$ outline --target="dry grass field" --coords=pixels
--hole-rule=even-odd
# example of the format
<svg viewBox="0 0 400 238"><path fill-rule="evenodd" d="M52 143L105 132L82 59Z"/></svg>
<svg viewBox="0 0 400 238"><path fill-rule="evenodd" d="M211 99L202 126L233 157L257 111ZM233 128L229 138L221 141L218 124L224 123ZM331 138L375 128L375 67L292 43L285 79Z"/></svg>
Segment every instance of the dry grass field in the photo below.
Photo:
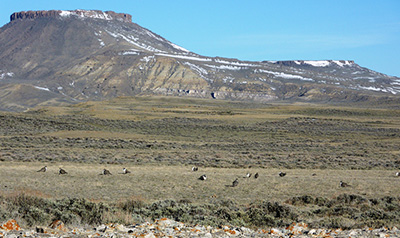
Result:
<svg viewBox="0 0 400 238"><path fill-rule="evenodd" d="M133 198L141 200L148 203L166 199L186 200L196 204L211 202L216 199L231 200L241 204L249 204L260 200L277 201L281 202L293 197L306 195L332 198L344 193L358 194L367 198L372 198L388 196L400 196L400 178L395 176L394 171L375 170L285 169L288 174L284 177L277 176L280 170L255 168L249 169L225 168L201 168L196 172L192 172L190 167L184 166L132 166L128 168L132 173L128 174L122 174L122 165L116 165L60 163L48 164L48 171L44 173L36 172L45 164L41 163L12 163L8 162L0 164L1 195L5 195L22 192L47 198L58 198L71 197L86 198L93 201L108 201L115 202ZM244 178L247 172L260 174L259 179L249 178ZM100 175L103 168L107 168L113 174L108 176ZM339 187L340 180L350 183L351 187ZM59 166L69 173L65 175L58 175ZM231 187L234 178L239 178L239 186ZM207 174L207 181L202 181L197 179L203 174Z"/></svg>
<svg viewBox="0 0 400 238"><path fill-rule="evenodd" d="M352 219L359 219L359 224L382 224L389 220L400 224L400 214L393 216L393 201L400 206L400 178L394 175L400 168L400 110L348 106L276 103L272 104L164 97L124 97L109 101L84 103L66 107L40 108L21 113L0 113L0 197L7 199L22 193L42 199L82 198L94 202L120 203L126 201L139 201L144 204L154 204L158 201L182 201L198 206L206 206L205 211L212 211L209 204L218 204L222 201L231 201L244 209L266 201L292 205L299 199L303 208L296 217L307 217L321 225L337 226L348 223ZM260 225L268 218L251 220L256 214L251 210L244 210L249 220L240 217L239 212L230 220L217 214L217 220L234 223ZM142 216L158 216L162 214L179 219L152 206L147 211L134 211ZM308 195L318 207L318 196L331 200L311 213ZM286 223L294 220L292 213L281 219L275 213L269 221ZM352 199L363 201L367 198L370 208L352 206ZM260 174L259 178L243 178L247 172ZM345 220L333 221L330 217L345 214ZM68 175L57 175L59 166L68 171ZM108 176L99 175L104 167L114 175ZM0 215L7 214L13 209L0 207ZM45 173L35 172L45 165L50 169ZM239 178L239 185L235 188L230 186L235 178ZM351 187L339 187L340 180L349 183ZM126 175L121 174L124 166L133 172ZM333 204L340 203L344 199L345 208L337 208ZM205 181L197 180L203 173L209 178ZM352 194L350 204L346 203L348 199L342 194ZM287 172L285 177L278 177L279 170ZM200 171L192 172L191 166L198 166ZM232 212L239 208L229 208ZM50 215L43 216L45 221Z"/></svg>

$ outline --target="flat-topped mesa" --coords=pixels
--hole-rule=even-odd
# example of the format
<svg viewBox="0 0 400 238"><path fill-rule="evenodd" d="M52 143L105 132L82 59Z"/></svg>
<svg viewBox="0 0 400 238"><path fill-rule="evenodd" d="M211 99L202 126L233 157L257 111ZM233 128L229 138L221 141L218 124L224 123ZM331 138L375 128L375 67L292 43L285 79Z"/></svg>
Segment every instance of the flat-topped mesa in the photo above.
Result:
<svg viewBox="0 0 400 238"><path fill-rule="evenodd" d="M130 14L120 13L116 13L112 11L105 11L105 12L98 10L74 10L70 11L56 10L51 10L47 11L25 11L13 13L10 17L10 22L19 19L33 19L45 17L66 17L75 16L83 18L94 18L106 20L116 20L126 22L132 22L132 17Z"/></svg>

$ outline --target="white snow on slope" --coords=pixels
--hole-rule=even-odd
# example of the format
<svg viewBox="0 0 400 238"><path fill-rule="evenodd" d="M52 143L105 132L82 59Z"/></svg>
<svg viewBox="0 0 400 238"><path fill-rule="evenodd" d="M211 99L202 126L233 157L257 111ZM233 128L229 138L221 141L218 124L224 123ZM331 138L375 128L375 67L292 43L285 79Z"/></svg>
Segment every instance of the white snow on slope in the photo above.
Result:
<svg viewBox="0 0 400 238"><path fill-rule="evenodd" d="M211 65L205 64L205 66L215 69L226 70L238 70L247 69L246 67L242 67L227 65L221 65L217 66L215 65Z"/></svg>
<svg viewBox="0 0 400 238"><path fill-rule="evenodd" d="M13 77L14 75L14 73L12 72L1 73L4 71L0 70L0 79L3 79L7 77Z"/></svg>
<svg viewBox="0 0 400 238"><path fill-rule="evenodd" d="M259 65L245 63L237 62L233 62L217 59L213 60L217 63L232 65L237 66L252 67L258 66Z"/></svg>
<svg viewBox="0 0 400 238"><path fill-rule="evenodd" d="M368 87L357 85L357 88L367 90L374 91L378 91L388 93L388 92L394 94L396 94L400 92L400 89L396 87L378 88L370 86Z"/></svg>
<svg viewBox="0 0 400 238"><path fill-rule="evenodd" d="M120 38L124 39L126 41L131 44L143 49L153 52L165 52L153 47L146 45L142 43L134 42L139 40L140 39L133 37L135 36L130 35L126 36L120 33L113 33L109 31L106 32L112 36L117 39Z"/></svg>
<svg viewBox="0 0 400 238"><path fill-rule="evenodd" d="M208 58L203 58L191 56L179 55L168 54L162 53L158 53L154 55L163 56L164 56L168 57L184 59L188 60L201 61L206 61L204 62L212 61L212 59Z"/></svg>
<svg viewBox="0 0 400 238"><path fill-rule="evenodd" d="M314 81L313 79L309 78L305 78L299 75L288 74L281 72L277 72L265 70L259 69L260 70L255 70L256 73L260 72L262 73L266 73L274 75L276 77L284 78L289 79L298 79L306 81Z"/></svg>
<svg viewBox="0 0 400 238"><path fill-rule="evenodd" d="M188 65L191 69L195 70L197 73L205 75L208 74L207 70L205 70L205 69L193 64L189 63L190 62L185 62L184 65Z"/></svg>
<svg viewBox="0 0 400 238"><path fill-rule="evenodd" d="M51 91L47 88L37 86L33 86L37 89L47 91Z"/></svg>
<svg viewBox="0 0 400 238"><path fill-rule="evenodd" d="M315 67L324 67L329 66L330 62L328 61L304 61L305 64L307 64L311 65Z"/></svg>
<svg viewBox="0 0 400 238"><path fill-rule="evenodd" d="M301 61L297 61L299 60L293 62L301 66L302 63L310 65L316 67L326 67L332 64L333 63L341 67L348 66L349 66L353 65L352 61L344 60L346 61L332 60L321 60Z"/></svg>
<svg viewBox="0 0 400 238"><path fill-rule="evenodd" d="M76 16L83 18L90 18L108 20L113 20L113 18L108 14L104 12L99 12L88 10L90 11L85 10L67 11L62 10L59 14L61 17L65 17Z"/></svg>
<svg viewBox="0 0 400 238"><path fill-rule="evenodd" d="M342 67L345 66L350 66L354 64L350 61L344 60L346 61L337 61L333 60L335 61L331 61Z"/></svg>
<svg viewBox="0 0 400 238"><path fill-rule="evenodd" d="M144 57L139 61L142 61L147 63L155 58L154 56L146 56Z"/></svg>
<svg viewBox="0 0 400 238"><path fill-rule="evenodd" d="M126 51L124 52L118 54L120 55L138 55L140 54L136 51Z"/></svg>
<svg viewBox="0 0 400 238"><path fill-rule="evenodd" d="M169 42L170 45L176 49L189 53L190 51L186 49L171 42Z"/></svg>

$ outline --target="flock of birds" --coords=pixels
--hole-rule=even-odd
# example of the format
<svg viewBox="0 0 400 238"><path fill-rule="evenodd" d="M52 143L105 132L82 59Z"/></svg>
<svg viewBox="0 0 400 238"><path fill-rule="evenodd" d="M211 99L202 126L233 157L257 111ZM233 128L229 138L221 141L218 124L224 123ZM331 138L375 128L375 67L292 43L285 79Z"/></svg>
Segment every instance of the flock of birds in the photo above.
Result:
<svg viewBox="0 0 400 238"><path fill-rule="evenodd" d="M112 173L108 170L107 169L103 169L100 175L112 175ZM58 174L61 175L68 174L68 172L62 168L59 168L59 170ZM42 167L40 170L36 171L38 172L47 172L47 166ZM131 173L128 169L124 168L122 170L122 174L127 174Z"/></svg>
<svg viewBox="0 0 400 238"><path fill-rule="evenodd" d="M105 169L103 169L100 175L112 175L112 174L109 170ZM341 181L340 182L339 186L342 187L351 187L351 185L345 182ZM238 186L239 182L238 178L237 178L232 182L232 186L231 184L230 187L234 187ZM67 174L69 173L65 170L61 168L59 168L59 170L58 174L61 175ZM198 179L203 181L207 180L207 175L203 173ZM47 166L45 166L36 172L47 172ZM122 174L127 174L131 173L128 169L124 168L122 170ZM286 176L286 172L280 172L277 174L281 177L282 177ZM248 172L243 178L251 178L252 174ZM198 167L192 167L192 172L194 172L198 171ZM258 179L259 175L258 171L257 173L254 174L254 179ZM400 178L400 172L396 172L395 176ZM312 174L312 176L316 176L316 174Z"/></svg>
<svg viewBox="0 0 400 238"><path fill-rule="evenodd" d="M232 185L225 185L229 187L234 187L238 186L239 182L239 178L236 178L232 183ZM208 179L206 174L202 174L198 179L203 181ZM252 175L253 174L248 172L243 178L251 178ZM282 177L286 176L286 172L279 172L278 176ZM257 171L254 175L254 179L258 179L259 178L259 174ZM198 167L192 167L192 172L194 172L198 171Z"/></svg>

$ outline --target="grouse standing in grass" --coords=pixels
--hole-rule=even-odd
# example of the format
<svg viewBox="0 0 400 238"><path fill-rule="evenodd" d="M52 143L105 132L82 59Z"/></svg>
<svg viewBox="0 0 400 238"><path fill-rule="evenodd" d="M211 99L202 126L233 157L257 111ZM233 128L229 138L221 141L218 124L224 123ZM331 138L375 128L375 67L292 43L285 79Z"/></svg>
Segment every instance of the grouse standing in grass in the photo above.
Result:
<svg viewBox="0 0 400 238"><path fill-rule="evenodd" d="M396 172L395 176L399 176L398 177L400 176L400 172Z"/></svg>
<svg viewBox="0 0 400 238"><path fill-rule="evenodd" d="M102 174L103 175L112 175L110 171L106 169L103 169Z"/></svg>
<svg viewBox="0 0 400 238"><path fill-rule="evenodd" d="M239 182L237 178L233 181L232 186L233 187L234 187L238 186Z"/></svg>
<svg viewBox="0 0 400 238"><path fill-rule="evenodd" d="M44 167L37 171L38 172L46 172L47 170L47 166L44 166Z"/></svg>
<svg viewBox="0 0 400 238"><path fill-rule="evenodd" d="M205 174L203 175L198 178L199 180L203 180L203 181L207 179L207 176Z"/></svg>
<svg viewBox="0 0 400 238"><path fill-rule="evenodd" d="M198 167L194 167L196 166L192 167L192 172L194 172L198 171Z"/></svg>
<svg viewBox="0 0 400 238"><path fill-rule="evenodd" d="M59 169L59 173L60 175L64 174L68 174L64 169L60 168Z"/></svg>
<svg viewBox="0 0 400 238"><path fill-rule="evenodd" d="M130 171L125 168L123 168L123 174L125 174L132 173Z"/></svg>
<svg viewBox="0 0 400 238"><path fill-rule="evenodd" d="M259 176L259 173L257 173L259 172L255 173L254 177L256 180Z"/></svg>
<svg viewBox="0 0 400 238"><path fill-rule="evenodd" d="M349 187L352 186L342 181L340 181L340 187Z"/></svg>
<svg viewBox="0 0 400 238"><path fill-rule="evenodd" d="M250 178L252 174L251 173L247 173L244 178Z"/></svg>
<svg viewBox="0 0 400 238"><path fill-rule="evenodd" d="M282 177L286 176L286 172L281 172L280 171L279 176Z"/></svg>

